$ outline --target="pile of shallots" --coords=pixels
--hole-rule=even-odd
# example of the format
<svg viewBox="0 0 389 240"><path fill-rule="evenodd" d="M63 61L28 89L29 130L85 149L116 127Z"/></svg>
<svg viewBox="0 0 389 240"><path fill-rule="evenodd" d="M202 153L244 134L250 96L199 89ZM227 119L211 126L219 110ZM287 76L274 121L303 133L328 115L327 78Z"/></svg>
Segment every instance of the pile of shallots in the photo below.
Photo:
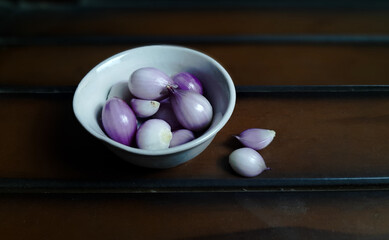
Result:
<svg viewBox="0 0 389 240"><path fill-rule="evenodd" d="M191 141L208 128L213 118L213 107L204 95L202 83L193 75L187 72L181 72L171 77L158 69L149 67L144 67L133 72L125 86L117 84L112 87L102 112L102 124L107 135L112 139L125 145L148 150L161 150L177 146ZM275 136L275 131L266 129L252 128L244 131L235 137L245 146L232 152L229 157L229 163L233 170L244 177L254 177L268 169L262 157L257 150L261 150L270 144Z"/></svg>
<svg viewBox="0 0 389 240"><path fill-rule="evenodd" d="M203 94L203 87L200 81L190 73L182 72L170 77L159 69L149 67L145 67L137 70L132 73L127 84L129 92L132 96L127 101L111 94L112 97L107 100L103 108L102 115L102 121L103 127L107 135L112 139L125 145L148 150L161 150L180 145L189 142L209 127L213 117L213 109L211 104ZM117 91L126 91L122 89ZM111 92L115 91L113 88Z"/></svg>

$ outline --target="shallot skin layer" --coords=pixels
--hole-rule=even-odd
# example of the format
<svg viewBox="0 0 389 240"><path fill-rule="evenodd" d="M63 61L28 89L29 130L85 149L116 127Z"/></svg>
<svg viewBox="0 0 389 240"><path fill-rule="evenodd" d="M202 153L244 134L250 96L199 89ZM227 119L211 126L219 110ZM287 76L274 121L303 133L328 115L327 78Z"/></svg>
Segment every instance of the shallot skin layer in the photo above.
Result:
<svg viewBox="0 0 389 240"><path fill-rule="evenodd" d="M103 127L108 136L112 139L118 142L128 146L130 145L135 135L137 122L136 117L134 113L128 105L121 99L115 97L108 100L105 104L102 111L102 121Z"/></svg>
<svg viewBox="0 0 389 240"><path fill-rule="evenodd" d="M136 70L132 73L128 82L128 87L131 93L136 97L140 99L151 100L159 100L164 98L168 95L168 91L167 86L171 86L175 84L172 79L168 75L156 68L149 67L145 67Z"/></svg>
<svg viewBox="0 0 389 240"><path fill-rule="evenodd" d="M260 150L268 146L273 140L275 136L276 132L273 130L264 129L256 128L251 128L241 132L238 136L234 136L246 147L248 147L256 150Z"/></svg>
<svg viewBox="0 0 389 240"><path fill-rule="evenodd" d="M193 140L195 137L194 133L192 131L185 129L180 129L173 132L173 136L169 147L173 147L178 146Z"/></svg>
<svg viewBox="0 0 389 240"><path fill-rule="evenodd" d="M268 169L261 155L256 151L250 148L241 148L232 152L229 156L229 163L233 170L240 175L246 177L254 177L260 174L264 171Z"/></svg>
<svg viewBox="0 0 389 240"><path fill-rule="evenodd" d="M202 95L198 93L191 91L187 90L175 89L170 88L171 93L170 99L172 107L176 117L179 122L183 127L192 131L200 131L206 129L210 124L212 120L213 116L213 110L212 106L208 100Z"/></svg>
<svg viewBox="0 0 389 240"><path fill-rule="evenodd" d="M200 94L203 94L203 87L200 81L193 75L187 72L183 72L176 74L173 78L174 83L181 89L184 90L190 90L196 92Z"/></svg>
<svg viewBox="0 0 389 240"><path fill-rule="evenodd" d="M182 127L182 126L178 121L172 108L171 104L169 100L164 100L160 102L160 105L158 111L151 117L157 119L161 119L167 122L171 127L172 131L177 130L184 127Z"/></svg>
<svg viewBox="0 0 389 240"><path fill-rule="evenodd" d="M130 102L130 105L136 116L141 118L145 118L149 117L153 115L158 111L160 104L159 102L152 100L146 100L133 98Z"/></svg>
<svg viewBox="0 0 389 240"><path fill-rule="evenodd" d="M149 119L140 126L137 132L136 136L136 140L137 144L140 149L151 150L159 150L166 149L169 147L172 136L171 127L166 121L158 119Z"/></svg>

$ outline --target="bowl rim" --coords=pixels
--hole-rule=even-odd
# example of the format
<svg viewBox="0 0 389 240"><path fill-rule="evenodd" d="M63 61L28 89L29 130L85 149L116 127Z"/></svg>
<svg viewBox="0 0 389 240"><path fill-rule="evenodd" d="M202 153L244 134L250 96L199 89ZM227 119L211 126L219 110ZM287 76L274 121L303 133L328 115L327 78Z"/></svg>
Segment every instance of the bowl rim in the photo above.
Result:
<svg viewBox="0 0 389 240"><path fill-rule="evenodd" d="M175 45L160 44L158 45L150 45L137 47L126 50L113 55L102 61L91 69L82 79L79 83L73 96L73 111L80 124L91 134L98 139L115 147L131 153L142 155L155 156L167 155L189 150L205 142L216 135L225 125L230 118L234 110L236 101L236 93L234 84L230 76L221 64L211 57L197 50L181 46ZM218 123L213 128L208 130L200 136L190 142L170 148L161 150L149 150L141 149L124 145L113 140L107 136L102 136L96 133L93 129L83 122L76 108L77 103L77 99L80 93L81 89L88 85L93 79L86 77L91 73L103 65L116 58L129 54L134 51L146 48L165 48L176 49L191 52L191 53L205 58L219 69L226 80L230 96L226 111Z"/></svg>

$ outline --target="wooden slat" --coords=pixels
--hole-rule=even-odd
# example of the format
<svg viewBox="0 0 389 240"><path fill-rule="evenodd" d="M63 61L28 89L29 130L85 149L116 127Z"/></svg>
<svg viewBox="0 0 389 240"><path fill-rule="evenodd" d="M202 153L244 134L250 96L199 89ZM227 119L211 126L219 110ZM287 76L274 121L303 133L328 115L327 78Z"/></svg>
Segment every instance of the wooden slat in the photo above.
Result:
<svg viewBox="0 0 389 240"><path fill-rule="evenodd" d="M312 9L296 8L292 10L286 9L251 9L242 10L236 9L222 10L214 9L210 10L202 9L193 10L189 9L181 10L157 10L106 9L82 10L81 9L58 9L30 11L26 10L11 11L3 15L3 20L0 24L0 35L23 36L55 35L59 36L92 35L180 35L213 35L266 34L388 34L389 12L388 8L363 10L350 8L336 9L324 9L320 8Z"/></svg>
<svg viewBox="0 0 389 240"><path fill-rule="evenodd" d="M55 239L60 240L80 238L106 239L183 239L198 240L213 239L217 240L248 239L256 239L260 238L281 240L292 239L389 239L388 227L389 221L389 192L382 192L294 193L256 193L172 194L147 194L86 196L82 195L65 196L57 195L3 195L0 200L0 233L3 239Z"/></svg>
<svg viewBox="0 0 389 240"><path fill-rule="evenodd" d="M236 85L309 85L388 84L389 75L388 67L389 48L384 46L359 46L285 45L237 44L228 45L209 44L205 45L187 45L187 47L194 48L207 54L219 61L231 75ZM4 48L0 50L0 85L77 85L88 71L100 62L112 55L139 45L128 45L110 46L35 46L13 47Z"/></svg>
<svg viewBox="0 0 389 240"><path fill-rule="evenodd" d="M4 137L0 139L1 150L0 155L0 178L14 178L114 180L139 179L239 179L230 169L227 162L228 155L241 145L231 136L251 127L257 127L277 130L277 134L273 143L261 152L264 158L272 170L263 174L259 178L350 177L374 177L387 176L389 169L388 161L389 149L387 138L389 131L388 119L389 99L387 95L377 96L341 95L332 96L314 95L278 96L239 96L233 116L205 152L188 163L169 170L151 170L134 167L120 160L99 142L91 137L80 125L73 115L71 105L71 96L58 98L50 96L30 98L3 96L1 100L2 132Z"/></svg>
<svg viewBox="0 0 389 240"><path fill-rule="evenodd" d="M192 36L179 35L161 36L147 36L141 35L139 36L30 36L26 37L14 36L6 36L0 38L0 45L8 47L21 46L61 46L84 45L116 45L139 44L147 45L154 44L218 44L222 45L231 44L266 44L277 45L284 44L289 45L293 44L322 45L340 45L381 46L385 46L389 45L389 35L235 35L226 35L220 36L214 35Z"/></svg>
<svg viewBox="0 0 389 240"><path fill-rule="evenodd" d="M389 92L389 85L268 85L235 85L236 93L245 95L250 94L338 94L342 93L349 94L364 94L387 93ZM9 95L23 95L26 97L29 95L41 96L48 95L59 97L62 95L74 94L76 90L77 86L26 86L4 85L0 87L0 94Z"/></svg>

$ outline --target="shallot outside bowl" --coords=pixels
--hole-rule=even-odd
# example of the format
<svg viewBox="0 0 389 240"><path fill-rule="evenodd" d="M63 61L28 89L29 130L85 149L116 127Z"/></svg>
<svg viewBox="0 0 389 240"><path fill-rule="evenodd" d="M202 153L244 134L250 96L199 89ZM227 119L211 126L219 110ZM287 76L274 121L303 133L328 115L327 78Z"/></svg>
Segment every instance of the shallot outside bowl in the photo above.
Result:
<svg viewBox="0 0 389 240"><path fill-rule="evenodd" d="M81 81L77 87L73 99L73 108L75 116L84 128L95 137L103 142L110 149L121 158L135 165L150 168L173 168L194 158L205 150L230 118L235 107L236 95L234 84L228 73L217 61L203 53L185 47L166 45L152 45L131 49L117 54L105 60L93 68ZM126 146L111 139L106 135L101 126L101 113L111 87L118 82L128 81L132 72L143 67L154 67L160 69L170 76L180 72L188 72L196 76L202 83L206 93L205 95L213 107L214 116L210 126L202 135L191 141L182 145L162 150L147 150Z"/></svg>

